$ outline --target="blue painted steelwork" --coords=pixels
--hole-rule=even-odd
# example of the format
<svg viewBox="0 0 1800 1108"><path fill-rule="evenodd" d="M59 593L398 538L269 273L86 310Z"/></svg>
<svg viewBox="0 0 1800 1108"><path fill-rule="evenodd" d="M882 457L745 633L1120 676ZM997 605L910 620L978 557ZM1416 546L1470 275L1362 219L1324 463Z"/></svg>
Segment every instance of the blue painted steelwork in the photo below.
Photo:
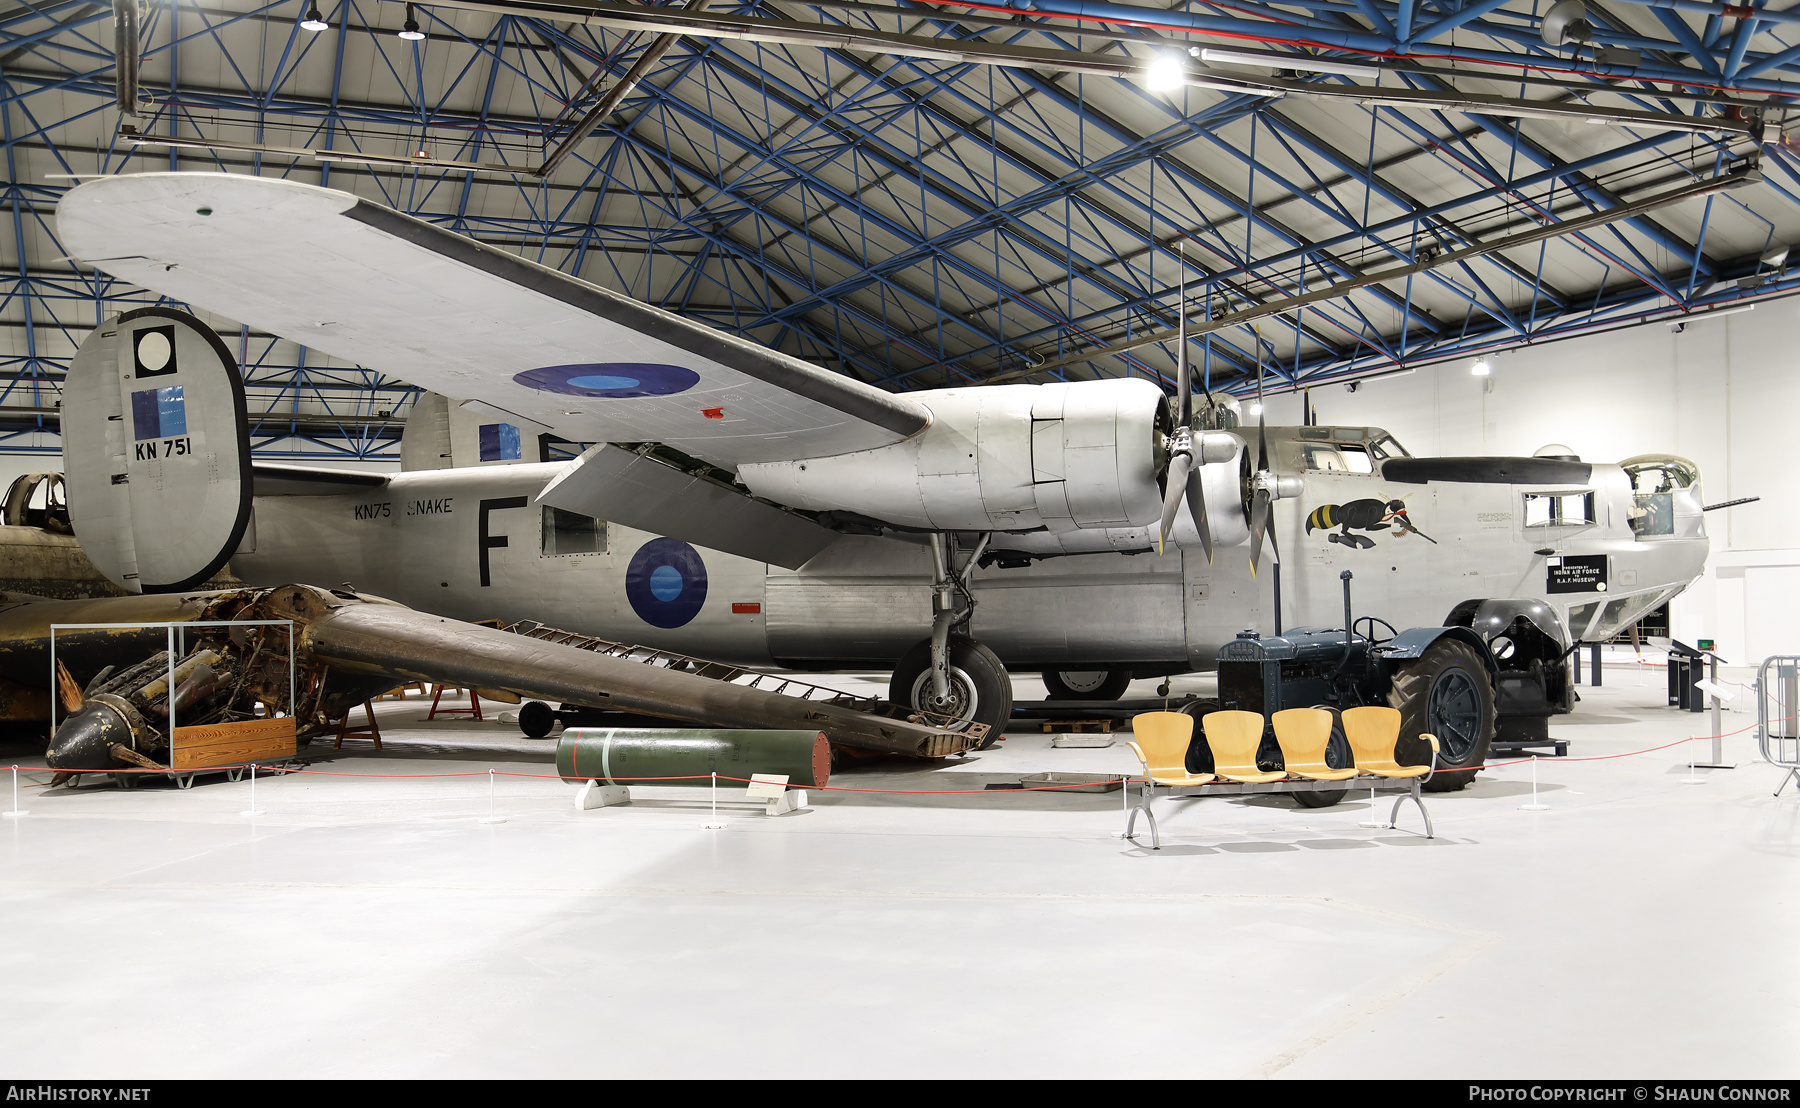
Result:
<svg viewBox="0 0 1800 1108"><path fill-rule="evenodd" d="M1722 171L1755 143L1609 127L1570 137L1565 124L1337 102L1325 127L1308 101L1191 89L1172 97L1114 79L767 42L681 39L547 179L463 173L437 159L535 166L642 56L656 35L506 12L416 8L426 40L396 40L400 5L350 0L324 5L329 31L299 29L304 0L153 0L144 15L141 134L424 157L417 166L375 167L254 150L137 148L115 136L108 7L68 0L0 16L0 122L11 254L0 292L0 408L39 413L0 426L0 450L55 449L50 416L70 350L103 315L159 299L60 258L51 213L70 173L175 168L264 173L348 189L531 258L892 389L976 382L1174 327L1176 272L1185 254L1193 314L1220 313L1454 250ZM1781 105L1800 94L1800 16L1757 7L1753 18L1725 20L1700 0L1625 0L1644 13L1591 11L1593 46L1545 46L1528 0L1330 0L1191 2L1177 9L1085 0L787 4L718 0L708 10L939 39L1143 57L1192 45L1287 54L1300 77L1337 90L1369 79L1309 73L1309 57L1380 62L1383 86L1445 91L1464 73L1525 82L1521 94L1676 112L1719 90ZM1281 379L1311 384L1799 290L1800 278L1755 264L1768 244L1800 237L1800 176L1775 132L1754 191L1710 197L1696 222L1644 215L1518 256L1493 254L1267 320L1259 340L1243 327L1195 338L1192 355L1215 387L1240 388L1264 344ZM414 391L375 368L337 365L293 344L239 330L259 456L389 457ZM1167 381L1175 361L1168 342L1054 370L1072 376L1136 374ZM1600 64L1594 46L1639 51L1639 65Z"/></svg>

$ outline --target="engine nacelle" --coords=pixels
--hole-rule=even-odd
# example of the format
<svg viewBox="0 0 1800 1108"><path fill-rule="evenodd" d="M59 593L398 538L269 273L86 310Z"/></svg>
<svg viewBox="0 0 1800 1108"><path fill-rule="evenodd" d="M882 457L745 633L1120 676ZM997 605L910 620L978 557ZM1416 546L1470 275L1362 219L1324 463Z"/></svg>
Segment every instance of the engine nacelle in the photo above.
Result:
<svg viewBox="0 0 1800 1108"><path fill-rule="evenodd" d="M1161 389L1143 378L938 390L908 394L931 410L932 425L909 440L875 450L788 462L746 464L737 473L754 494L797 508L855 512L898 525L937 530L1007 531L1145 526L1158 520L1162 501L1157 478L1164 433L1158 422L1165 405Z"/></svg>

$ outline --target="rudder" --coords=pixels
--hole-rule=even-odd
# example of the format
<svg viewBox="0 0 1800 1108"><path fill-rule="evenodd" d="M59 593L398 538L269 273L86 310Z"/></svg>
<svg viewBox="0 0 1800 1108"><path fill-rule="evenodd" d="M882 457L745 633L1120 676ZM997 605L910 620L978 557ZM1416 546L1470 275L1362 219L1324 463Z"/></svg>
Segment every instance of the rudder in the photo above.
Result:
<svg viewBox="0 0 1800 1108"><path fill-rule="evenodd" d="M134 310L98 326L79 347L64 384L63 437L71 523L86 552L103 574L130 592L174 592L201 584L217 573L240 545L251 517L253 490L244 387L235 360L216 332L188 313L161 307Z"/></svg>

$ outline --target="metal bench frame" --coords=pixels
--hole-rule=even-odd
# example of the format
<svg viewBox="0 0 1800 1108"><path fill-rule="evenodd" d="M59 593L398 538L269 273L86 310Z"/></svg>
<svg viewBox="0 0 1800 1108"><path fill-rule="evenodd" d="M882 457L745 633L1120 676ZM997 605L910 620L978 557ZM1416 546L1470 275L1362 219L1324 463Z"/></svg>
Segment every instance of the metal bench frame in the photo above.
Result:
<svg viewBox="0 0 1800 1108"><path fill-rule="evenodd" d="M1395 829L1400 806L1409 798L1418 806L1425 823L1426 838L1435 838L1431 817L1422 800L1422 784L1436 772L1436 757L1434 753L1431 773L1415 777L1397 778L1374 775L1361 775L1340 781L1322 781L1306 779L1290 779L1256 784L1222 781L1199 785L1170 786L1158 784L1146 777L1138 803L1131 806L1124 838L1133 842L1136 817L1142 812L1149 824L1152 835L1152 850L1160 850L1160 836L1151 805L1159 793L1171 797L1196 797L1329 791L1341 789L1399 793L1387 823L1387 829Z"/></svg>

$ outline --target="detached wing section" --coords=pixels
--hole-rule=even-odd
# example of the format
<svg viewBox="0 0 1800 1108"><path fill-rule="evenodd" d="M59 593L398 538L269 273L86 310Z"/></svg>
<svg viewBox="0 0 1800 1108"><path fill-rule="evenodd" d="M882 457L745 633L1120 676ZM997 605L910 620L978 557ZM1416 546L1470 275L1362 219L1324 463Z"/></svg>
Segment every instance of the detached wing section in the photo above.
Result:
<svg viewBox="0 0 1800 1108"><path fill-rule="evenodd" d="M123 279L446 395L480 401L495 418L587 442L657 441L721 466L835 455L885 446L923 431L931 417L923 406L339 191L275 179L223 174L156 173L103 178L70 190L57 208L59 234L72 255Z"/></svg>

